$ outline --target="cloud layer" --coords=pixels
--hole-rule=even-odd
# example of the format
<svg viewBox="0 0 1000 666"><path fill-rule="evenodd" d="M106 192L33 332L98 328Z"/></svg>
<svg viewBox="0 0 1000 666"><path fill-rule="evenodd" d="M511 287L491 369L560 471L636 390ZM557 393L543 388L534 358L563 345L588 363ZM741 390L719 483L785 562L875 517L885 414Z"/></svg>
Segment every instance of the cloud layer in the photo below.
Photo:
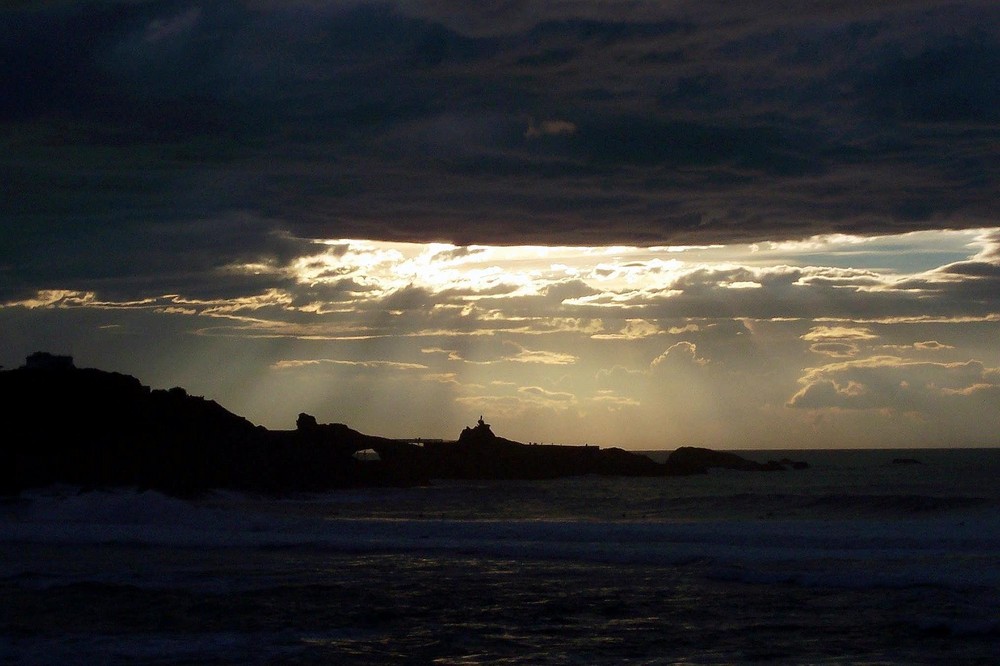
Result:
<svg viewBox="0 0 1000 666"><path fill-rule="evenodd" d="M992 2L827 3L765 11L729 2L632 3L574 2L503 3L488 11L452 2L234 2L155 1L22 3L0 11L0 124L3 128L4 218L20 232L3 246L0 267L32 283L54 276L142 276L178 265L189 271L239 258L282 254L281 231L294 237L569 245L697 243L796 238L838 231L857 233L993 226L998 195L997 143L1000 102L1000 9Z"/></svg>
<svg viewBox="0 0 1000 666"><path fill-rule="evenodd" d="M445 0L128 0L7 3L0 12L0 359L8 367L39 347L73 353L85 363L131 372L155 385L182 384L272 427L288 426L299 409L389 435L398 422L443 437L483 411L521 439L588 440L650 447L694 443L729 446L995 444L1000 276L1000 160L1000 8L991 0L797 3L762 9L752 3L570 0L473 5Z"/></svg>
<svg viewBox="0 0 1000 666"><path fill-rule="evenodd" d="M713 247L508 247L289 239L301 252L282 261L235 263L219 269L221 279L214 292L204 283L199 294L151 292L119 298L88 290L44 290L0 304L9 365L37 346L76 351L91 364L132 372L155 384L184 384L272 427L285 427L299 410L389 435L444 434L460 428L472 413L489 413L494 422L525 440L596 441L646 449L692 443L727 447L973 445L996 443L1000 381L999 230L925 232L889 237L815 237L806 242ZM253 276L234 294L240 275Z"/></svg>

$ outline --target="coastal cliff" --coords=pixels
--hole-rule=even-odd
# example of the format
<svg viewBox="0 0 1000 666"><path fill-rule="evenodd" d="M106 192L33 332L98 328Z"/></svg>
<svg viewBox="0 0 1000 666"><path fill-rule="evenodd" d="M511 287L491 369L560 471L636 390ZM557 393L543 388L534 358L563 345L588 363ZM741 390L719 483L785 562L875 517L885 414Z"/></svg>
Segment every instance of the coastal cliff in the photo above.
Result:
<svg viewBox="0 0 1000 666"><path fill-rule="evenodd" d="M433 479L544 479L588 474L654 477L703 473L713 466L748 470L781 469L782 465L763 466L732 454L692 448L678 449L666 463L658 463L646 456L616 448L524 444L496 436L482 418L476 426L464 430L457 441L410 442L363 434L342 424L320 424L309 414L300 414L294 430L268 430L226 410L212 400L190 395L184 389L152 390L131 375L74 367L71 359L40 353L31 356L24 367L0 372L1 414L7 431L0 448L0 492L13 495L25 489L63 483L89 488L123 486L159 489L174 494L189 494L219 488L277 493L368 486L403 486L429 483Z"/></svg>

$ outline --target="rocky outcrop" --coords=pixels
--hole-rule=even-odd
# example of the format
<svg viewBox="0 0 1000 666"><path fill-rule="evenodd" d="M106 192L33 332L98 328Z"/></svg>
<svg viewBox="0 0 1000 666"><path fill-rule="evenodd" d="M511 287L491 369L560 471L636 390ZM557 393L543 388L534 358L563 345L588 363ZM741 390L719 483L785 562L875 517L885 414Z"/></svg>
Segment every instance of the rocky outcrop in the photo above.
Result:
<svg viewBox="0 0 1000 666"><path fill-rule="evenodd" d="M690 447L679 449L662 465L643 455L616 448L524 444L497 436L483 419L462 431L457 441L412 442L366 435L341 424L320 424L311 414L299 414L295 430L270 431L224 409L214 401L188 394L184 389L152 390L134 377L92 369L79 369L61 357L32 356L35 360L24 368L0 372L0 413L6 432L0 443L0 493L17 493L27 488L63 483L89 487L134 486L183 495L219 488L277 493L363 486L424 484L433 479L543 479L581 475L662 476L704 473L713 467L754 471L785 468L781 463L759 464L729 453ZM377 460L355 459L355 451L374 450Z"/></svg>
<svg viewBox="0 0 1000 666"><path fill-rule="evenodd" d="M460 434L458 442L467 446L476 445L482 446L495 442L498 438L492 431L491 426L484 421L481 415L475 427L465 427Z"/></svg>
<svg viewBox="0 0 1000 666"><path fill-rule="evenodd" d="M790 468L796 470L800 470L809 469L810 467L809 463L802 461L798 461L787 458L783 458L777 462L785 468Z"/></svg>
<svg viewBox="0 0 1000 666"><path fill-rule="evenodd" d="M787 468L798 469L806 469L810 466L805 462L795 461L786 458L780 461L769 461L765 463L759 463L742 457L733 453L697 447L682 447L670 454L665 464L668 475L680 475L703 474L713 468L746 471L781 471Z"/></svg>
<svg viewBox="0 0 1000 666"><path fill-rule="evenodd" d="M5 432L0 448L0 492L10 494L29 488L61 483L90 487L137 486L185 496L215 488L278 492L370 485L416 483L424 480L375 469L351 458L355 448L365 442L364 436L341 425L320 425L303 421L297 431L268 431L204 398L189 395L184 389L153 390L128 375L66 366L35 366L0 372L0 395L6 396L0 408Z"/></svg>

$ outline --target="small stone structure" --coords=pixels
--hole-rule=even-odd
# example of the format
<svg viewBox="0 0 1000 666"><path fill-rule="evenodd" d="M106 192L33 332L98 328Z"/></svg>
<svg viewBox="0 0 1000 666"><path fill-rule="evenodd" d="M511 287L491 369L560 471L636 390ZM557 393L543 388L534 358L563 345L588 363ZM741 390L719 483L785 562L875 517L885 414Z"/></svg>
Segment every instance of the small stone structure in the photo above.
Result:
<svg viewBox="0 0 1000 666"><path fill-rule="evenodd" d="M61 370L71 369L75 368L72 356L66 355L56 355L40 351L27 355L24 367L28 369Z"/></svg>

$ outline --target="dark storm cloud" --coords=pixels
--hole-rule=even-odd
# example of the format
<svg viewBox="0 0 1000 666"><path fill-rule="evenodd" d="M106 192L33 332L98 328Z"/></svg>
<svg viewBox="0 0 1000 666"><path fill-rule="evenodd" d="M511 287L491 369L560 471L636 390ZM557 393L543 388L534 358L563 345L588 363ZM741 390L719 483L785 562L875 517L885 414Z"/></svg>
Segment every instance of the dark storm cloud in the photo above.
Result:
<svg viewBox="0 0 1000 666"><path fill-rule="evenodd" d="M287 244L275 229L300 238L361 238L492 243L643 244L801 237L827 231L860 233L993 225L998 189L1000 10L989 2L837 3L764 12L739 3L500 3L483 12L464 3L154 1L21 3L0 11L0 124L3 128L1 273L14 291L74 281L119 282L121 290L148 273L195 281L236 260L282 260Z"/></svg>

